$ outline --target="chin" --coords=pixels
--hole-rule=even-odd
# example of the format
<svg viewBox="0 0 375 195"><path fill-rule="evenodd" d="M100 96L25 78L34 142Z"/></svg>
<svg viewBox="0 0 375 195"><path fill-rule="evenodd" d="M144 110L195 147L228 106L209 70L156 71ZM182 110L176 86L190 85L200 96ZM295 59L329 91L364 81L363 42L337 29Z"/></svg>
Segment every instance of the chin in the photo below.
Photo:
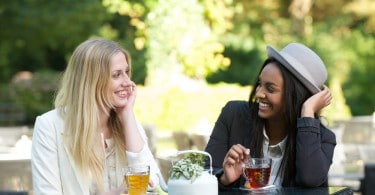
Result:
<svg viewBox="0 0 375 195"><path fill-rule="evenodd" d="M265 116L262 112L258 112L258 116L261 118L265 118Z"/></svg>
<svg viewBox="0 0 375 195"><path fill-rule="evenodd" d="M263 119L268 119L270 116L262 112L258 112L258 116Z"/></svg>
<svg viewBox="0 0 375 195"><path fill-rule="evenodd" d="M122 101L120 102L121 101L117 102L114 103L115 107L125 107L127 105L127 101Z"/></svg>

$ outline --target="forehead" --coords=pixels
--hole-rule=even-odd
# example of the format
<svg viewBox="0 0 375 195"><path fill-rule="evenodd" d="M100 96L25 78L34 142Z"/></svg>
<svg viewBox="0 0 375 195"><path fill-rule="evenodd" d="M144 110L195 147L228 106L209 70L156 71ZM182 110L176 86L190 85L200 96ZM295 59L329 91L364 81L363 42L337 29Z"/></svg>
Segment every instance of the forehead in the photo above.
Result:
<svg viewBox="0 0 375 195"><path fill-rule="evenodd" d="M263 69L259 77L260 80L264 82L267 82L276 84L280 86L282 86L284 81L283 80L282 74L280 68L274 63L268 63Z"/></svg>
<svg viewBox="0 0 375 195"><path fill-rule="evenodd" d="M112 70L128 68L128 66L129 66L125 56L124 53L120 52L118 52L112 56L111 61L111 68Z"/></svg>

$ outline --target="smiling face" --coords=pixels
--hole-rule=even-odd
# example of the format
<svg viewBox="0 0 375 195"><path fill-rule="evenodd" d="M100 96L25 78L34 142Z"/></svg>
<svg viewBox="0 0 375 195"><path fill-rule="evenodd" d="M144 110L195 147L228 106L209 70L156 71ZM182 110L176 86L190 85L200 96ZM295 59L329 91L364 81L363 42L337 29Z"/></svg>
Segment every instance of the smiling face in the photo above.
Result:
<svg viewBox="0 0 375 195"><path fill-rule="evenodd" d="M275 119L279 120L284 118L284 103L283 99L284 87L284 82L281 71L277 65L273 62L266 65L259 76L258 80L258 84L256 88L256 92L255 96L259 101L259 109L258 114L261 118L266 119Z"/></svg>
<svg viewBox="0 0 375 195"><path fill-rule="evenodd" d="M119 52L112 56L110 66L111 66L110 71L110 90L111 104L115 107L122 107L126 106L127 102L132 90L131 86L132 82L130 79L130 68L125 56L122 52Z"/></svg>

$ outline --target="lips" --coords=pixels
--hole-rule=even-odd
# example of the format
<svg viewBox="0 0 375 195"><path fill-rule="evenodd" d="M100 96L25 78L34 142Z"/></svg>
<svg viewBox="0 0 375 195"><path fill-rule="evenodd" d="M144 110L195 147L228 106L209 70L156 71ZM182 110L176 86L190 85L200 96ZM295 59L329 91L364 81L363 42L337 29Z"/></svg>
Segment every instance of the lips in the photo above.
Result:
<svg viewBox="0 0 375 195"><path fill-rule="evenodd" d="M272 106L270 104L262 102L259 102L259 110L263 110L268 109Z"/></svg>
<svg viewBox="0 0 375 195"><path fill-rule="evenodd" d="M122 98L126 98L128 94L126 90L123 90L115 92L115 94Z"/></svg>

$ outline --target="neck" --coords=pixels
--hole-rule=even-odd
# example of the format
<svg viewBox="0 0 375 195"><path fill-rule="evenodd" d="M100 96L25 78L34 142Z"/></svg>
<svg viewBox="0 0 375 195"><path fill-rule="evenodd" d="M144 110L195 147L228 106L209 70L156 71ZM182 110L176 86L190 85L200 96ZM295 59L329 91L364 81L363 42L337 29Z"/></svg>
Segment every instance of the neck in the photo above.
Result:
<svg viewBox="0 0 375 195"><path fill-rule="evenodd" d="M265 125L265 130L269 139L269 144L272 145L278 144L280 142L284 139L287 134L286 124L282 121L271 121L273 122L267 121Z"/></svg>

